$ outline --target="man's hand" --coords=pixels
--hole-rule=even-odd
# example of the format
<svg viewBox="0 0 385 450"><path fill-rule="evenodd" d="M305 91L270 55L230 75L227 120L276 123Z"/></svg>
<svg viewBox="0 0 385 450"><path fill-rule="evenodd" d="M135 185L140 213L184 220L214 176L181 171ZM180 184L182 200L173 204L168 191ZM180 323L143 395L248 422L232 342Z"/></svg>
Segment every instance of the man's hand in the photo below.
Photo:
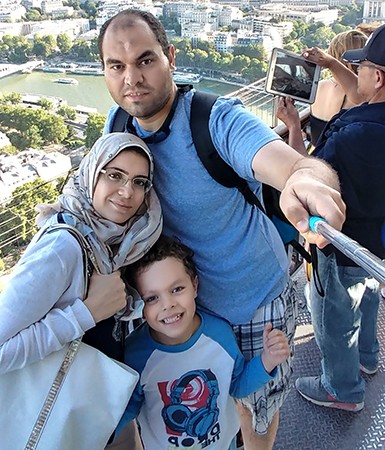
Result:
<svg viewBox="0 0 385 450"><path fill-rule="evenodd" d="M320 235L312 232L309 228L309 214L324 218L328 223L336 229L340 230L345 219L345 215L346 207L342 199L339 189L338 177L330 167L324 162L315 158L308 158L298 161L292 171L292 175L288 179L280 197L280 205L282 210L288 219L304 237L308 243L314 243L320 248L325 247L329 242Z"/></svg>
<svg viewBox="0 0 385 450"><path fill-rule="evenodd" d="M275 367L283 362L288 358L290 354L290 350L289 346L288 341L284 333L280 330L272 328L272 324L268 323L265 327L263 334L263 344L264 348L261 357L262 362L266 372L271 373Z"/></svg>
<svg viewBox="0 0 385 450"><path fill-rule="evenodd" d="M110 317L122 309L126 307L127 302L126 297L125 285L120 275L120 270L111 274L105 275L94 273L91 278L87 297L84 302L94 319L95 323Z"/></svg>

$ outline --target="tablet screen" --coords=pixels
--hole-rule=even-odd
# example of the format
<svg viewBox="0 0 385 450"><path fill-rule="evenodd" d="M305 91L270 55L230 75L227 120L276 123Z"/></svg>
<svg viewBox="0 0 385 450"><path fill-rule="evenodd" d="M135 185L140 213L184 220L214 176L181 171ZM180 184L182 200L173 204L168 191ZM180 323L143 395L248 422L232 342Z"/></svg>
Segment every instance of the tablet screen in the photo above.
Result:
<svg viewBox="0 0 385 450"><path fill-rule="evenodd" d="M293 98L309 103L313 103L314 101L320 73L320 67L313 63L306 60L302 57L286 50L274 48L272 53L265 87L267 92L284 96L287 95Z"/></svg>

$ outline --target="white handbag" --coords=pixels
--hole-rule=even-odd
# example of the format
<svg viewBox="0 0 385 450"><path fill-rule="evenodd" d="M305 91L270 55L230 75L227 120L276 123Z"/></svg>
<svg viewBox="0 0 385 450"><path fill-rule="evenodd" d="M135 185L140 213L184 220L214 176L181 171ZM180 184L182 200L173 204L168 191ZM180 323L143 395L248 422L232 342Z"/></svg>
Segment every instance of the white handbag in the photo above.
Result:
<svg viewBox="0 0 385 450"><path fill-rule="evenodd" d="M108 357L101 352L78 339L68 344L62 349L47 356L42 360L20 369L9 372L0 376L0 450L103 450L124 412L139 377L136 371L127 366ZM59 224L52 229L65 228L78 239L84 252L85 271L86 273L88 255L83 244L83 238L77 230L64 224Z"/></svg>
<svg viewBox="0 0 385 450"><path fill-rule="evenodd" d="M126 365L116 362L99 351L79 341L74 341L62 350L55 352L38 362L0 376L0 449L5 450L103 450L123 414L138 379L138 374ZM54 380L67 354L70 345L79 344L73 362L61 373L64 376L62 386L58 386L57 399L52 395L47 398L50 388L55 386ZM50 406L50 399L54 400Z"/></svg>

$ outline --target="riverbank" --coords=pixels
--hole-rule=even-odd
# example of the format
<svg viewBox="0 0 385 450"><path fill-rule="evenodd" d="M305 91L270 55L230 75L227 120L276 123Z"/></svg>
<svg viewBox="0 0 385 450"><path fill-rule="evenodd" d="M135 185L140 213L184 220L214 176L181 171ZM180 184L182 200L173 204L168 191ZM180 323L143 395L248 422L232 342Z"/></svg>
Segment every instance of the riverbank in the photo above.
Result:
<svg viewBox="0 0 385 450"><path fill-rule="evenodd" d="M57 79L63 77L63 73L51 73L40 71L34 71L29 74L14 73L12 76L0 79L0 93L6 93L15 92L23 94L39 95L45 97L54 97L63 99L70 106L75 107L79 105L94 108L101 113L106 114L114 102L107 89L105 82L104 77L100 76L71 74L71 78L78 80L78 85L70 84L63 84L57 83ZM219 95L227 95L239 89L239 84L207 77L203 79L194 86L197 90L211 93Z"/></svg>

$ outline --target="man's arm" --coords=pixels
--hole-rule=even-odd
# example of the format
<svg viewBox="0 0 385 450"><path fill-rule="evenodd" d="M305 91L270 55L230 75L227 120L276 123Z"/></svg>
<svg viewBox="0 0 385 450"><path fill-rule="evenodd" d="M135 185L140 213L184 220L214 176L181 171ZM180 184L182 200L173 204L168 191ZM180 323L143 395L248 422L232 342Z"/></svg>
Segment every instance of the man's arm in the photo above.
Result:
<svg viewBox="0 0 385 450"><path fill-rule="evenodd" d="M314 243L321 248L329 243L323 237L310 231L308 225L309 215L316 215L322 217L335 228L340 230L345 219L345 205L341 197L338 177L331 167L326 163L316 158L303 156L282 141L272 141L260 149L253 158L252 165L255 178L260 181L276 188L281 191L280 206L287 218L310 243Z"/></svg>

